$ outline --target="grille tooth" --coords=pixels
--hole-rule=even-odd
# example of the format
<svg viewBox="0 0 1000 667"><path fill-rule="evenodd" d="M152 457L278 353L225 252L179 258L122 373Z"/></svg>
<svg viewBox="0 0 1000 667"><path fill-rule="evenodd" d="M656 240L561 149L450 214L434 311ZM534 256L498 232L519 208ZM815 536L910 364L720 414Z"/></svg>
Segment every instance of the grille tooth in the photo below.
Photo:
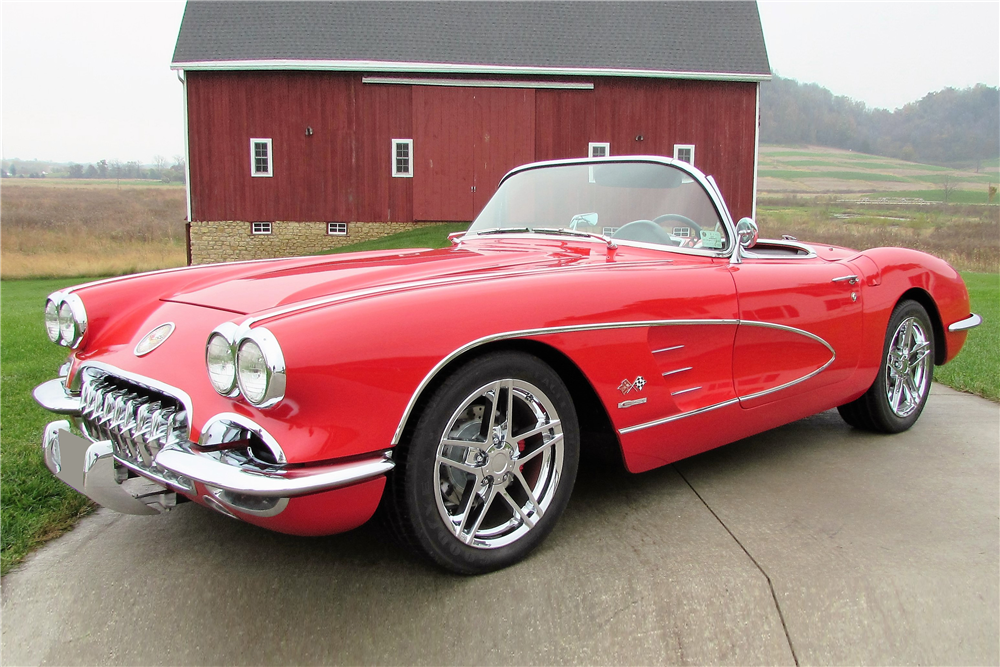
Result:
<svg viewBox="0 0 1000 667"><path fill-rule="evenodd" d="M151 469L156 455L162 447L172 440L184 440L188 435L187 413L175 398L132 383L122 378L108 374L97 377L86 377L81 388L82 420L85 431L94 439L111 441L118 457L144 469Z"/></svg>

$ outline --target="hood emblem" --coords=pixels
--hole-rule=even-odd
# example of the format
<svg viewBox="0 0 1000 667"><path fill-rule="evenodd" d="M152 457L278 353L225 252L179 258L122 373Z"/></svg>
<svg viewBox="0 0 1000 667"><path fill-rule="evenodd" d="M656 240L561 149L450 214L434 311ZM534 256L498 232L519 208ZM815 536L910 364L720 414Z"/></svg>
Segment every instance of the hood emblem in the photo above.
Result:
<svg viewBox="0 0 1000 667"><path fill-rule="evenodd" d="M157 326L143 337L136 346L134 351L135 355L141 357L151 352L161 345L172 333L175 327L174 323L170 322Z"/></svg>

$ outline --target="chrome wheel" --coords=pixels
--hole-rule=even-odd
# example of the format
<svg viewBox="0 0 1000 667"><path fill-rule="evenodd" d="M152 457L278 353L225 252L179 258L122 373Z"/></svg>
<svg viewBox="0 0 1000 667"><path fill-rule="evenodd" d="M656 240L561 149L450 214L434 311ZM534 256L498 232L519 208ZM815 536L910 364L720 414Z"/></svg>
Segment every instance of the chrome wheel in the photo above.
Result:
<svg viewBox="0 0 1000 667"><path fill-rule="evenodd" d="M439 440L434 470L435 499L440 518L455 537L464 544L478 549L493 549L512 544L534 528L551 504L559 488L563 468L564 440L562 423L553 402L536 386L522 379L507 378L491 382L478 388L465 398L451 416Z"/></svg>
<svg viewBox="0 0 1000 667"><path fill-rule="evenodd" d="M884 370L885 378L885 394L890 408L895 415L902 418L910 415L922 405L928 390L931 374L930 370L933 360L931 356L931 344L928 335L920 321L915 317L908 317L899 324L895 331L889 347Z"/></svg>
<svg viewBox="0 0 1000 667"><path fill-rule="evenodd" d="M873 383L863 395L852 401L838 407L840 414L852 427L884 433L899 433L912 427L919 417L927 401L934 368L935 354L934 328L926 309L916 301L906 300L898 303L890 317L884 335L883 352L884 364L877 374Z"/></svg>
<svg viewBox="0 0 1000 667"><path fill-rule="evenodd" d="M500 350L478 356L457 367L421 402L420 415L394 453L396 466L387 479L382 508L389 527L400 542L454 573L479 574L505 568L523 559L547 538L570 499L579 462L580 431L573 397L558 373L541 358L522 351Z"/></svg>

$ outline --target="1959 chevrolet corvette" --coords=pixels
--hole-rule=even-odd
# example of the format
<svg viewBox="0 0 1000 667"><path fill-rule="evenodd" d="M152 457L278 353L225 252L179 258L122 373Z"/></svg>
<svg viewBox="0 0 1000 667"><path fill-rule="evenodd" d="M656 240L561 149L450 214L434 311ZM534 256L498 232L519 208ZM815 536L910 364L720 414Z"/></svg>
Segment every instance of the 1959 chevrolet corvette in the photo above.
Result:
<svg viewBox="0 0 1000 667"><path fill-rule="evenodd" d="M363 524L379 507L402 542L446 569L462 573L488 572L519 561L551 531L570 497L582 448L611 442L630 472L645 471L833 407L854 427L892 433L912 427L927 401L934 366L953 359L980 318L972 313L960 274L940 259L913 250L883 247L862 252L785 240L759 240L753 219L733 222L714 180L687 164L656 156L532 163L509 172L480 216L446 248L383 251L190 267L98 281L53 293L44 307L48 338L73 350L59 377L35 388L39 404L69 418L48 424L42 440L46 464L56 476L100 504L122 512L155 515L186 499L266 529L301 535L334 534Z"/></svg>

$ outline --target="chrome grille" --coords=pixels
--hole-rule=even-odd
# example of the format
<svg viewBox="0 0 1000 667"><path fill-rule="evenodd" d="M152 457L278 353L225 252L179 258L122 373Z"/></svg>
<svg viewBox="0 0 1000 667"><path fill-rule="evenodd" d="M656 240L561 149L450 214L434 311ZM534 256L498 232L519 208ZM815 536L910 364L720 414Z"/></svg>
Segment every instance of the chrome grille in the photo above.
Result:
<svg viewBox="0 0 1000 667"><path fill-rule="evenodd" d="M173 397L108 373L92 373L84 378L81 388L81 418L84 430L93 440L108 440L112 442L116 457L149 472L162 472L154 469L153 460L160 449L169 443L187 440L189 432L186 411L180 401Z"/></svg>

